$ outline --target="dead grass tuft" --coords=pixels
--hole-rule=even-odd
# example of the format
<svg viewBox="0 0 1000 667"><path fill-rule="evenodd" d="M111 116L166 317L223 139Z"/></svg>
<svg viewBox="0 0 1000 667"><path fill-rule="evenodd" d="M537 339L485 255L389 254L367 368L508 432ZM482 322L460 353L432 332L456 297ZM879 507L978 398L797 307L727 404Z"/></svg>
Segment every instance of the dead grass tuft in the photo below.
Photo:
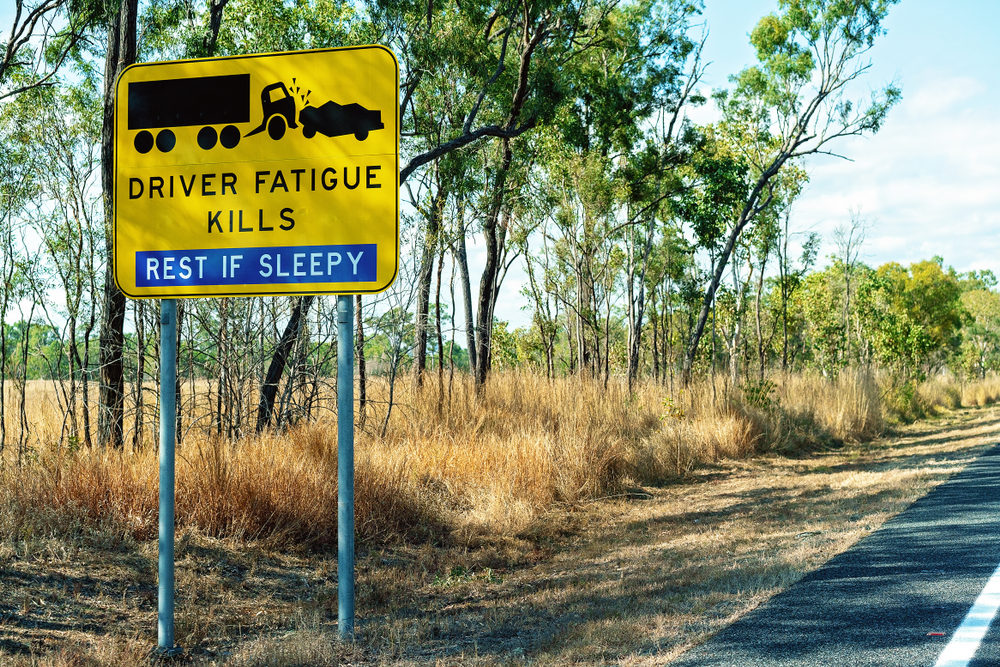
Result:
<svg viewBox="0 0 1000 667"><path fill-rule="evenodd" d="M886 422L879 383L871 372L845 371L833 380L816 375L789 375L728 392L705 381L673 397L658 383L642 383L630 395L624 382L574 378L551 380L529 373L496 374L480 397L464 377L441 389L431 377L420 390L405 380L397 384L395 413L384 436L378 432L385 415L375 408L356 441L356 517L359 540L372 544L427 539L478 543L485 534L501 539L520 534L551 508L618 494L637 484L657 485L685 476L701 464L748 457L759 453L809 451L836 441L858 442L883 432ZM336 423L332 418L284 432L231 442L208 436L191 435L178 449L177 512L179 525L195 528L207 535L322 550L336 544ZM69 448L39 441L21 466L8 465L0 469L0 535L27 538L68 535L145 540L155 537L158 467L155 448L118 452ZM961 403L980 405L1000 399L1000 379L963 385L939 379L919 386L908 400L925 411L954 409ZM33 417L46 433L53 423L51 403L43 400ZM389 388L377 379L369 388L376 407Z"/></svg>

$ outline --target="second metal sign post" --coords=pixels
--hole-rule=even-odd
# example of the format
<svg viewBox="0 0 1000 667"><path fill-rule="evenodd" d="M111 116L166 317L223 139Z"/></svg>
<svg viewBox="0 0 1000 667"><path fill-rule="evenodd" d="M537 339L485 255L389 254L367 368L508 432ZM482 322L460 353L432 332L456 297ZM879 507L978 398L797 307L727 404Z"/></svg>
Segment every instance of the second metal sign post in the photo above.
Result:
<svg viewBox="0 0 1000 667"><path fill-rule="evenodd" d="M384 291L396 277L398 262L398 63L385 46L347 48L132 65L123 72L116 85L114 224L114 267L117 286L130 298L161 298L161 332L158 656L178 655L174 634L174 481L176 405L175 396L177 321L175 297L337 294L338 336L338 617L340 638L354 638L354 563L353 294Z"/></svg>

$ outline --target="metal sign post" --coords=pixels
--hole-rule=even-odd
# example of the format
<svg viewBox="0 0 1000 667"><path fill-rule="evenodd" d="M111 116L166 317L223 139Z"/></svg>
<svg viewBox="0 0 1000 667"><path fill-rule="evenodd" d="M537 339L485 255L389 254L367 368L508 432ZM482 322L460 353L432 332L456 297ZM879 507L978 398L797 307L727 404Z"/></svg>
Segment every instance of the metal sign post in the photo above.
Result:
<svg viewBox="0 0 1000 667"><path fill-rule="evenodd" d="M161 333L158 656L174 656L182 651L174 645L174 453L176 437L177 298L333 294L338 295L338 570L339 633L344 640L354 638L354 614L353 295L380 292L390 287L399 271L399 66L395 56L386 46L363 46L131 65L123 71L115 85L113 265L116 285L129 298L161 298Z"/></svg>
<svg viewBox="0 0 1000 667"><path fill-rule="evenodd" d="M158 642L156 653L162 656L173 656L181 653L182 649L174 645L174 556L175 478L177 335L177 311L176 300L164 298L161 302L160 325L160 396L159 455L159 535L158 558Z"/></svg>
<svg viewBox="0 0 1000 667"><path fill-rule="evenodd" d="M338 621L339 635L342 640L353 640L355 619L354 566L355 553L354 542L354 411L353 402L354 386L353 297L349 295L339 295L337 303L338 336L337 341L337 376L338 472Z"/></svg>

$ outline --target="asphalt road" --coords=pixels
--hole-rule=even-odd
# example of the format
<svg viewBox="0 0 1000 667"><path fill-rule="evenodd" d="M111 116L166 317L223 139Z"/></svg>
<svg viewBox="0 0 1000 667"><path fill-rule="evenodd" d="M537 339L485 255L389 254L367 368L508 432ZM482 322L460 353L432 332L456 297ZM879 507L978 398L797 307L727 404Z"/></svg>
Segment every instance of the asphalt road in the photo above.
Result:
<svg viewBox="0 0 1000 667"><path fill-rule="evenodd" d="M721 666L746 667L788 665L845 666L867 665L932 666L1000 563L1000 445L988 451L969 466L850 549L671 664L675 666ZM970 666L1000 665L1000 619L989 628Z"/></svg>

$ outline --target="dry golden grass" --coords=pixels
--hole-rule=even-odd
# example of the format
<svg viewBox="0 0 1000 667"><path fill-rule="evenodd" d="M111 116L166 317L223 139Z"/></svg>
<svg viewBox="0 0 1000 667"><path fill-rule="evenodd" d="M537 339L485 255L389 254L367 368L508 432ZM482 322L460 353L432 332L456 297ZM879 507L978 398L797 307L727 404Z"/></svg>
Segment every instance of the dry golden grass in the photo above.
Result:
<svg viewBox="0 0 1000 667"><path fill-rule="evenodd" d="M436 578L425 577L415 597L386 595L391 609L374 617L365 631L368 654L406 665L444 660L445 664L539 664L548 665L665 664L698 641L743 614L872 531L919 496L961 468L1000 436L1000 414L958 413L945 423L907 427L899 438L840 447L808 457L765 456L701 467L684 483L649 489L649 500L615 500L555 511L528 531L532 550L520 567L499 569L480 552L454 554L438 566ZM391 575L368 585L390 586ZM573 526L565 535L557 527Z"/></svg>
<svg viewBox="0 0 1000 667"><path fill-rule="evenodd" d="M909 444L895 452L855 445L885 429L880 386L870 375L844 373L836 381L794 375L742 394L714 392L707 382L675 396L648 382L629 395L623 383L544 378L521 373L496 376L481 397L465 381L457 381L440 408L433 378L419 391L407 379L398 384L396 412L384 437L378 434L387 387L376 380L369 389L374 402L356 446L356 509L361 561L358 608L371 610L370 632L361 648L332 648L330 614L335 615L334 565L329 552L336 539L336 428L331 417L281 433L230 442L190 432L178 452L178 637L204 654L225 649L232 664L333 664L344 661L422 661L451 654L457 662L480 661L475 647L459 636L480 637L478 628L495 628L481 661L490 664L521 645L508 639L525 599L537 621L532 641L521 648L547 661L563 664L674 655L695 637L737 615L864 533L844 517L859 515L872 527L962 463L979 440L955 446ZM16 588L26 618L88 579L74 560L87 553L92 572L103 554L119 568L98 577L113 584L99 590L82 583L85 614L119 630L51 631L52 644L30 644L31 664L127 664L153 622L157 470L155 446L118 453L57 445L62 422L53 407L51 384L29 386L29 451L19 467L10 448L0 471L0 559L24 569L24 585ZM919 388L918 399L927 407L988 403L1000 396L1000 380L969 385L930 384ZM31 562L65 570L65 583L34 578ZM819 457L784 459L777 454L823 452ZM606 599L614 613L587 612ZM33 587L53 591L35 602ZM0 589L0 628L5 612L4 593ZM659 636L655 652L644 637ZM437 620L416 621L426 611Z"/></svg>
<svg viewBox="0 0 1000 667"><path fill-rule="evenodd" d="M359 539L374 543L439 536L473 543L483 535L517 535L542 513L559 506L620 494L637 485L658 484L687 474L698 465L765 452L809 451L842 441L859 441L879 435L885 427L879 386L869 373L845 372L833 382L818 376L791 376L739 393L722 394L705 382L673 397L659 384L643 383L630 395L621 381L601 382L576 378L549 380L530 373L497 374L480 397L466 379L457 380L441 405L433 377L419 390L407 379L397 384L395 413L383 438L378 431L384 415L374 408L356 438L356 508ZM177 512L179 525L195 527L207 535L323 549L336 543L336 427L332 415L289 431L231 442L192 431L178 449ZM48 383L29 386L29 452L25 465L10 465L15 449L10 447L0 475L0 535L70 535L97 528L141 540L156 535L157 449L150 443L140 450L119 452L58 445L61 424ZM923 384L917 394L925 409L953 409L963 401L982 406L1000 397L1000 379L962 386L936 381ZM384 382L375 381L370 388L374 406L389 392Z"/></svg>
<svg viewBox="0 0 1000 667"><path fill-rule="evenodd" d="M990 377L983 380L961 385L960 390L961 405L968 406L982 407L1000 401L1000 378L994 377Z"/></svg>

